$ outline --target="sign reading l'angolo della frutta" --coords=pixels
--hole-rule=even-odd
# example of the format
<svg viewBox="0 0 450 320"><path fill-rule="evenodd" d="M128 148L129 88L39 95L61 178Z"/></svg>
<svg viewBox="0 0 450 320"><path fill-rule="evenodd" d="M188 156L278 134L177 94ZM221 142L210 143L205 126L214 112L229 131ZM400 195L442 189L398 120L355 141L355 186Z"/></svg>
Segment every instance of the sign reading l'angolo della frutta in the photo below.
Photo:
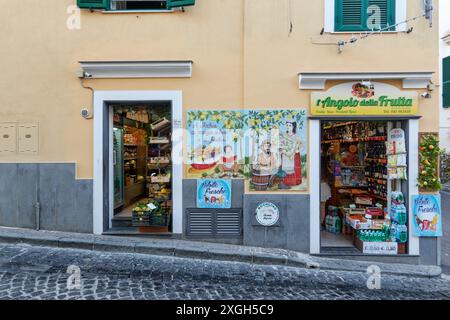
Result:
<svg viewBox="0 0 450 320"><path fill-rule="evenodd" d="M334 86L327 91L319 92L313 92L311 95L311 114L319 116L338 115L346 116L353 115L376 115L380 116L387 115L397 116L418 114L418 95L416 91L404 91L400 90L394 86L388 84L376 82L367 83L363 82L349 82Z"/></svg>

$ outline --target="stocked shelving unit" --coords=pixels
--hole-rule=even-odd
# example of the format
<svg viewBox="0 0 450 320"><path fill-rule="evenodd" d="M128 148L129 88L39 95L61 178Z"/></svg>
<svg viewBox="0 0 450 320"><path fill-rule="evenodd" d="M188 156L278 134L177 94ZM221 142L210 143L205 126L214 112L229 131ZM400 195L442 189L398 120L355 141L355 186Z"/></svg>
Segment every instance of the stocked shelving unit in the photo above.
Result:
<svg viewBox="0 0 450 320"><path fill-rule="evenodd" d="M171 137L172 131L172 126L170 121L166 118L162 118L150 125L152 135L149 138L149 143L147 163L147 182L148 196L149 200L159 203L162 213L158 221L150 221L150 225L167 226L170 222L172 214L172 141Z"/></svg>
<svg viewBox="0 0 450 320"><path fill-rule="evenodd" d="M396 124L389 122L360 122L348 121L339 123L329 123L322 126L322 155L327 158L328 177L332 177L328 181L331 186L331 198L328 202L331 206L332 215L342 217L342 231L345 235L352 236L354 245L362 251L364 241L389 242L389 234L392 223L388 215L391 211L391 197L392 191L401 191L401 180L391 179L388 173L388 154L386 147L389 132ZM406 253L406 243L398 243L398 253ZM328 214L326 220L328 229L330 220ZM329 232L338 233L336 229L330 228Z"/></svg>

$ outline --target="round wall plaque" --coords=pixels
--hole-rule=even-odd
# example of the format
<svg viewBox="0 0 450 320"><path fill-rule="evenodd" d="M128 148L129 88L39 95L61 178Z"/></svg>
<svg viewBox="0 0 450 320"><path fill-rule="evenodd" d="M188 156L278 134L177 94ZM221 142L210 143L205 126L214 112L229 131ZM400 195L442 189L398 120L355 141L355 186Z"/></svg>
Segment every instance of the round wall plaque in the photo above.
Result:
<svg viewBox="0 0 450 320"><path fill-rule="evenodd" d="M280 215L278 207L274 204L269 202L264 202L259 205L256 209L256 219L258 223L264 226L274 226L279 220Z"/></svg>

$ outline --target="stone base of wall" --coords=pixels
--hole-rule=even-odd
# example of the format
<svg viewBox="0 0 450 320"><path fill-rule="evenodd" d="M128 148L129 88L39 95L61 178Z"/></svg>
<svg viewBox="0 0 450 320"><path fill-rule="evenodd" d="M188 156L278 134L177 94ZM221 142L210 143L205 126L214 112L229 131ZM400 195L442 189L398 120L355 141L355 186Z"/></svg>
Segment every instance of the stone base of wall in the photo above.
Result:
<svg viewBox="0 0 450 320"><path fill-rule="evenodd" d="M38 226L36 204L40 203L40 215L39 222L41 230L49 230L88 233L93 233L93 180L75 180L75 164L63 163L35 163L31 164L4 163L0 165L0 225L8 227L29 228L34 229Z"/></svg>

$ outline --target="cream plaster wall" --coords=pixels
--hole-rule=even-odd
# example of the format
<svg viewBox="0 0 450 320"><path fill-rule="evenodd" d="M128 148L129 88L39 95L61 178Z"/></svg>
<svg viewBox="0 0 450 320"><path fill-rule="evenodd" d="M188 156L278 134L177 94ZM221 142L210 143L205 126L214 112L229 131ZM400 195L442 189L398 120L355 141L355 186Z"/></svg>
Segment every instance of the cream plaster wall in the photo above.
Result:
<svg viewBox="0 0 450 320"><path fill-rule="evenodd" d="M194 60L193 77L189 79L84 80L84 85L99 90L182 90L184 109L217 108L248 108L309 107L310 91L299 91L297 73L304 72L436 71L433 81L439 84L438 63L438 13L434 15L435 27L430 29L426 20L420 19L413 23L414 30L411 34L399 33L376 35L346 48L339 54L335 45L324 45L350 38L350 34L319 34L324 25L324 0L197 0L197 5L186 9L186 13L106 13L81 11L81 30L69 30L66 25L68 7L75 4L76 0L26 0L18 1L0 0L0 32L2 36L0 48L0 122L25 122L36 121L40 123L40 154L35 156L1 156L1 162L45 162L62 161L77 162L78 178L92 178L92 121L83 119L79 114L83 106L91 108L92 92L83 88L75 73L80 69L78 61L87 60ZM434 94L432 99L419 101L422 118L420 125L421 131L439 131L439 98ZM408 16L415 16L421 13L422 0L408 0Z"/></svg>

